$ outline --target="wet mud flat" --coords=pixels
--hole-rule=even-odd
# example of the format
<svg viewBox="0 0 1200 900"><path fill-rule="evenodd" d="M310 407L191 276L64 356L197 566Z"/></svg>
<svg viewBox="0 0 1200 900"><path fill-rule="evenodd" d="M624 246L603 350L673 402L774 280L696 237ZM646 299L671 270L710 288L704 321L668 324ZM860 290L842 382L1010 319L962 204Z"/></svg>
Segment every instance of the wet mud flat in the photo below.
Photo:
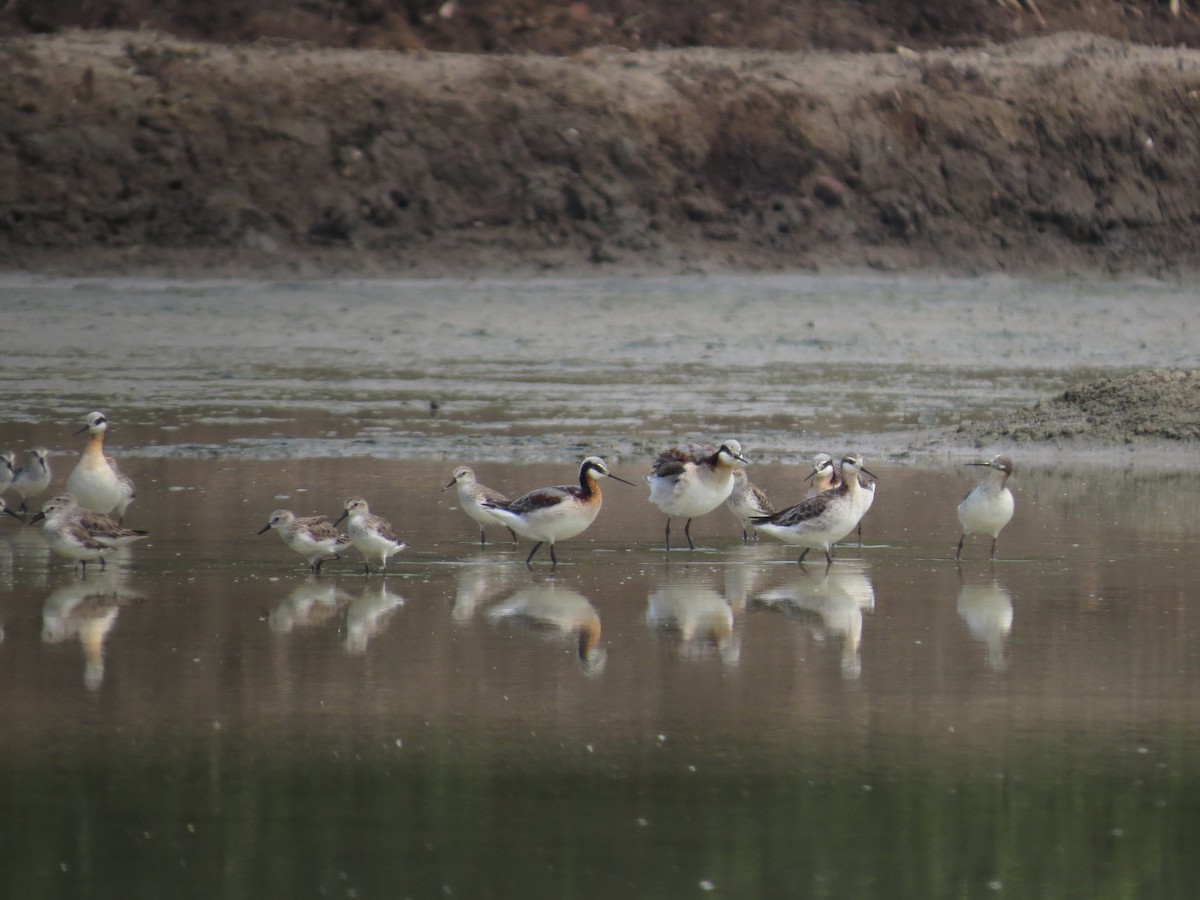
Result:
<svg viewBox="0 0 1200 900"><path fill-rule="evenodd" d="M6 328L0 379L9 401L2 442L14 449L43 444L63 461L79 449L70 434L90 409L105 409L113 423L109 443L128 457L396 459L439 457L452 460L570 461L594 452L615 461L649 458L664 442L738 438L754 459L799 462L818 450L858 449L876 458L944 458L1010 448L1028 458L1061 455L1120 463L1185 456L1195 433L1197 356L1189 331L1194 304L1190 290L1154 282L1062 283L1012 280L891 277L756 276L667 279L585 279L292 282L8 279L0 285Z"/></svg>

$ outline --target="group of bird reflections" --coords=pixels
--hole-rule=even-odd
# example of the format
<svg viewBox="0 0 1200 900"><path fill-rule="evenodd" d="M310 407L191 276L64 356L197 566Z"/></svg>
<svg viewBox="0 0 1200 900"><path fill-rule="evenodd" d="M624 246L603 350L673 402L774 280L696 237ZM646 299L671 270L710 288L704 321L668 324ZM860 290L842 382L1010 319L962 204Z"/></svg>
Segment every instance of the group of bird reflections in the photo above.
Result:
<svg viewBox="0 0 1200 900"><path fill-rule="evenodd" d="M778 511L762 490L750 481L744 469L749 463L736 439L715 446L695 443L660 450L645 480L650 490L649 501L667 515L663 545L670 551L671 518L685 518L684 533L689 549L696 549L690 535L691 521L724 505L740 524L744 540L759 532L800 548L799 564L811 550L820 549L832 565L832 546L859 528L876 495L876 476L865 468L861 455L849 451L838 462L824 452L815 456L805 499ZM106 553L147 536L145 531L123 528L123 515L135 496L133 483L119 471L114 460L103 453L108 420L101 412L91 412L78 433L88 432L88 442L62 493L47 501L32 521L45 520L44 531L51 550L83 565L98 558L103 568ZM535 543L525 561L528 567L542 544L548 544L552 565L557 565L555 544L584 532L598 516L603 500L598 480L605 477L632 484L609 471L602 458L590 455L581 462L577 484L541 487L513 500L477 481L471 467L458 467L443 490L456 486L461 509L480 526L480 544L485 543L485 526L499 525ZM332 523L325 516L299 517L286 508L274 511L259 534L275 529L287 546L305 558L313 572L352 546L363 555L365 575L374 559L385 572L388 558L406 548L387 521L371 513L365 498L346 499L342 515ZM955 556L959 560L967 534L991 534L991 558L995 558L997 536L1013 515L1014 499L1006 484L1013 471L1012 459L999 455L986 462L967 463L992 470L957 507L962 532ZM0 509L21 519L29 500L47 489L51 475L45 448L34 448L25 466L15 467L13 453L0 453L0 478L22 498L19 513L6 509L0 497ZM348 518L346 534L336 528Z"/></svg>

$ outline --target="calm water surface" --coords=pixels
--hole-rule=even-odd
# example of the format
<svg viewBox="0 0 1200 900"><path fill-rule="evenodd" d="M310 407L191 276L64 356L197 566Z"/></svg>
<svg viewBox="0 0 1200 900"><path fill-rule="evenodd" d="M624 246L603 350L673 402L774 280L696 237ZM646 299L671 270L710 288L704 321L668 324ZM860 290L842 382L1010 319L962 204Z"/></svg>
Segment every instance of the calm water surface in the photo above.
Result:
<svg viewBox="0 0 1200 900"><path fill-rule="evenodd" d="M493 286L501 314L461 324L463 338L435 348L442 326L372 344L381 316L452 319L472 308L454 297L483 287L434 285L437 315L402 299L390 307L381 288L342 289L335 306L302 287L19 284L0 294L18 323L72 311L59 329L7 337L0 373L14 396L0 433L4 446L51 445L60 485L73 464L75 420L99 406L117 421L111 440L140 489L127 521L152 536L84 579L48 552L38 529L0 521L0 829L0 880L7 896L676 897L1197 897L1200 887L1193 861L1200 817L1200 613L1195 596L1200 477L1186 471L1018 460L1017 512L991 564L985 540L969 539L962 566L954 565L955 507L974 474L950 459L905 460L906 410L952 422L959 403L983 402L997 371L1001 403L1098 368L1085 326L1047 338L1023 326L943 365L920 357L928 324L901 316L905 348L871 343L872 369L836 334L829 350L781 347L773 363L807 373L808 353L829 354L844 379L831 387L878 449L879 497L864 526L864 546L843 545L833 566L797 566L793 550L767 540L746 545L723 510L694 522L697 552L662 552L662 518L638 488L607 482L602 516L585 535L559 545L556 570L496 528L487 547L443 486L455 464L474 462L482 480L512 494L573 479L579 455L599 449L621 476L637 481L673 415L670 405L646 412L644 389L683 367L719 398L697 396L680 370L677 395L698 421L742 439L757 460L752 477L781 503L800 498L809 438L843 434L823 413L786 447L794 401L825 407L811 390L761 376L750 349L788 309L786 280L717 286L698 315L695 341L726 303L743 310L715 340L718 365L690 365L660 345L693 339L645 325L647 311L689 285L625 283L534 285L528 305ZM314 578L273 533L255 535L275 507L335 515L346 495L364 494L411 544L383 576L364 577L356 554ZM934 304L951 323L987 314L959 283L827 282L820 291L801 278L793 299L867 322ZM1014 284L1013 305L1048 292L1064 324L1084 307L1142 308L1165 332L1180 298L1159 287L1115 297ZM555 308L574 358L532 363L511 381L501 351L514 335ZM531 427L534 408L570 384L589 415ZM105 367L99 383L64 373L61 361L92 345ZM412 366L350 385L359 338L372 365ZM912 390L893 413L870 398L894 375ZM617 335L590 351L571 323L599 329L608 307ZM1162 363L1187 364L1185 339L1164 340ZM1138 333L1118 351L1135 366L1151 354ZM650 352L644 358L616 347L641 327ZM107 319L144 305L134 328ZM990 303L1003 286L978 285Z"/></svg>

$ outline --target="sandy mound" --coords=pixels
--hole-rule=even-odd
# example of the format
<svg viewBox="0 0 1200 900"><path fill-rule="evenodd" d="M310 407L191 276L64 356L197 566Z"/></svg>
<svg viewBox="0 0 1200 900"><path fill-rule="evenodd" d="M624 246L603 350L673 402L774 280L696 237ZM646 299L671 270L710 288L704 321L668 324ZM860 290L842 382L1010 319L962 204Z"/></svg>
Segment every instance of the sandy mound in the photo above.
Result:
<svg viewBox="0 0 1200 900"><path fill-rule="evenodd" d="M1185 442L1200 439L1200 370L1149 370L1118 378L1106 378L1068 389L1060 395L1029 408L987 423L964 424L955 431L955 438L967 440L979 447L1005 443L1050 442L1087 442L1091 444Z"/></svg>

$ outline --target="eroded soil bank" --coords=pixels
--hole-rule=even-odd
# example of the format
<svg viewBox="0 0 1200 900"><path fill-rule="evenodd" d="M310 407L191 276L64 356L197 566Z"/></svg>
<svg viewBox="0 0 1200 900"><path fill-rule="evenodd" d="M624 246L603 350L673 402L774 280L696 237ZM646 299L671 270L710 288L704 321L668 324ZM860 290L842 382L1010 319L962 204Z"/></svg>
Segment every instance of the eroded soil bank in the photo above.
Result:
<svg viewBox="0 0 1200 900"><path fill-rule="evenodd" d="M194 43L155 32L68 32L0 41L0 267L68 274L113 272L250 275L655 272L876 268L1066 275L1080 273L1179 275L1195 270L1200 232L1200 53L1066 33L984 48L864 54L697 49L650 51L593 48L569 57L461 55Z"/></svg>

